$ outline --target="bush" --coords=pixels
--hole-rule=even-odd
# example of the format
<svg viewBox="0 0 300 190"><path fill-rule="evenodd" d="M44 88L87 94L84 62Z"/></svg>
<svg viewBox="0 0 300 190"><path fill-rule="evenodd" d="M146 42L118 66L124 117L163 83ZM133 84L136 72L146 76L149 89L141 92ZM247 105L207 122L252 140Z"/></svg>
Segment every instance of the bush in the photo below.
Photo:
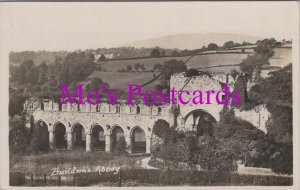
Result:
<svg viewBox="0 0 300 190"><path fill-rule="evenodd" d="M203 186L230 185L262 185L266 186L287 185L292 185L292 178L288 177L267 176L245 175L240 175L235 173L223 172L201 171L194 171L172 170L160 170L138 169L129 169L122 171L121 175L115 175L111 173L105 173L101 175L97 173L81 174L76 174L76 184L79 186L87 186L106 182L110 182L115 184L119 184L119 176L122 180L122 184L126 183L133 181L137 184L148 184L152 186L176 186L180 185L199 186Z"/></svg>
<svg viewBox="0 0 300 190"><path fill-rule="evenodd" d="M127 147L126 142L124 137L120 137L120 138L117 142L115 146L115 150L120 153L125 153L127 149Z"/></svg>

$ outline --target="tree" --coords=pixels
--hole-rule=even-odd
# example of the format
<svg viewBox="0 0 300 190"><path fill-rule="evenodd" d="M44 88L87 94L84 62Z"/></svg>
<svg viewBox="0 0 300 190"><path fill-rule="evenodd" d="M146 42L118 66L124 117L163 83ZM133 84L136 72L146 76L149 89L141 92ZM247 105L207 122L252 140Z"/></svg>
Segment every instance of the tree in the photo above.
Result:
<svg viewBox="0 0 300 190"><path fill-rule="evenodd" d="M89 90L96 90L100 89L101 85L103 82L103 80L99 78L93 78L90 83L86 88Z"/></svg>
<svg viewBox="0 0 300 190"><path fill-rule="evenodd" d="M179 56L179 52L174 50L171 55L173 57L178 57Z"/></svg>
<svg viewBox="0 0 300 190"><path fill-rule="evenodd" d="M120 153L125 153L127 149L127 145L124 137L120 137L115 146L116 151Z"/></svg>
<svg viewBox="0 0 300 190"><path fill-rule="evenodd" d="M160 71L162 69L162 65L160 63L156 63L153 67L153 70L157 70Z"/></svg>
<svg viewBox="0 0 300 190"><path fill-rule="evenodd" d="M160 57L161 55L159 50L157 49L153 49L150 54L150 57Z"/></svg>
<svg viewBox="0 0 300 190"><path fill-rule="evenodd" d="M139 63L137 63L133 66L136 71L138 71L141 66L141 64Z"/></svg>
<svg viewBox="0 0 300 190"><path fill-rule="evenodd" d="M146 69L143 63L142 65L141 63L140 67L142 71L145 71Z"/></svg>
<svg viewBox="0 0 300 190"><path fill-rule="evenodd" d="M169 80L172 74L173 75L175 73L182 72L186 71L187 68L184 62L180 60L180 61L172 59L173 60L166 61L163 66L162 69L161 73L163 78L166 80Z"/></svg>
<svg viewBox="0 0 300 190"><path fill-rule="evenodd" d="M215 50L219 49L218 45L214 43L209 43L211 44L208 44L207 50Z"/></svg>
<svg viewBox="0 0 300 190"><path fill-rule="evenodd" d="M28 138L29 134L24 125L25 123L25 118L23 117L17 117L9 119L9 128L10 126L9 133L9 149L11 154L9 155L14 155L23 154L29 149L27 148L28 142Z"/></svg>
<svg viewBox="0 0 300 190"><path fill-rule="evenodd" d="M127 71L131 71L132 69L132 65L127 65L126 69Z"/></svg>
<svg viewBox="0 0 300 190"><path fill-rule="evenodd" d="M293 118L293 108L292 103L293 99L292 96L293 92L292 87L292 64L291 64L277 71L270 73L270 77L264 79L259 83L252 87L249 92L249 98L256 101L258 103L263 103L267 105L267 107L271 114L271 118L267 126L268 133L273 136L276 142L290 143L292 142L293 126L292 120Z"/></svg>
<svg viewBox="0 0 300 190"><path fill-rule="evenodd" d="M99 59L99 61L105 61L106 59L105 55L103 54L102 53Z"/></svg>
<svg viewBox="0 0 300 190"><path fill-rule="evenodd" d="M39 65L37 66L38 78L38 84L45 84L43 83L47 82L47 73L48 67L45 61L44 61Z"/></svg>
<svg viewBox="0 0 300 190"><path fill-rule="evenodd" d="M229 49L230 48L234 47L235 45L233 41L228 41L224 43L223 48Z"/></svg>
<svg viewBox="0 0 300 190"><path fill-rule="evenodd" d="M240 65L240 67L241 71L250 75L250 77L253 73L255 68L256 69L257 69L258 74L260 74L260 71L263 65L268 65L269 63L268 57L266 55L260 54L256 54L249 56L245 59L244 59Z"/></svg>

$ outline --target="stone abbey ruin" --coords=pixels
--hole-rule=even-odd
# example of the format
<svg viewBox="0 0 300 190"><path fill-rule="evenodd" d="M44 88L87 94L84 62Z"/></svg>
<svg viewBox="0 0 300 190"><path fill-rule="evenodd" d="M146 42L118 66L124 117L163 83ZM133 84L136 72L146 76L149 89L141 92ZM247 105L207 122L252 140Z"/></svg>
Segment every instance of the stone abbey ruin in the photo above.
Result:
<svg viewBox="0 0 300 190"><path fill-rule="evenodd" d="M212 128L215 123L219 121L220 117L220 112L225 105L220 105L216 103L196 105L191 103L184 105L180 104L170 105L147 105L140 103L129 105L122 103L112 105L102 102L96 105L86 104L81 105L74 103L60 104L48 99L36 99L32 98L25 101L24 110L27 115L26 125L28 128L37 127L42 128L44 132L43 138L47 138L48 142L47 147L52 150L61 149L67 150L80 149L88 151L99 150L111 152L119 141L123 136L129 153L136 152L150 153L152 144L154 124L159 119L167 121L172 127L176 121L178 131L179 130L186 132L192 131L198 136L203 135L203 131L212 131L207 129ZM201 74L194 76L187 76L187 73L178 73L171 76L170 83L170 88L174 88L182 90L193 90L197 89L206 90L213 90L217 91L222 89L224 83L230 84L230 92L234 89L240 90L241 103L243 103L247 97L247 78L243 75L239 75L234 78L229 74L222 74L212 73L209 75L205 74ZM270 114L264 106L260 105L251 110L246 111L233 108L236 116L249 122L262 131L266 132L266 122L268 121ZM176 108L176 114L173 113Z"/></svg>

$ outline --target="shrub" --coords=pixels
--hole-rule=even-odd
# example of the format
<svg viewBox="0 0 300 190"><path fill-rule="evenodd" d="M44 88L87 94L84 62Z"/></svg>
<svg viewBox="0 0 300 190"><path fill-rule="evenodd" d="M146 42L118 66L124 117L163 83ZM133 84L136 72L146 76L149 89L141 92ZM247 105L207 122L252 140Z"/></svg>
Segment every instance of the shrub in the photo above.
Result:
<svg viewBox="0 0 300 190"><path fill-rule="evenodd" d="M117 142L115 146L116 151L120 153L125 153L127 149L127 147L126 142L124 137L120 137L120 138Z"/></svg>

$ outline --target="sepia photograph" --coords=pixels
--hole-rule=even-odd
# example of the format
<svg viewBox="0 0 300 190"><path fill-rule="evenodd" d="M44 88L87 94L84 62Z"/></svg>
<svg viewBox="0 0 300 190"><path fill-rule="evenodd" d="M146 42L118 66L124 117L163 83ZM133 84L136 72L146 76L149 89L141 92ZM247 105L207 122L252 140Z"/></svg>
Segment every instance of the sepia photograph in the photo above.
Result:
<svg viewBox="0 0 300 190"><path fill-rule="evenodd" d="M177 1L170 2L0 2L0 29L1 113L1 189L71 187L97 188L102 187L161 187L168 188L213 187L217 188L232 187L262 189L267 186L299 190L299 22L299 1L252 2L236 1L215 2Z"/></svg>

